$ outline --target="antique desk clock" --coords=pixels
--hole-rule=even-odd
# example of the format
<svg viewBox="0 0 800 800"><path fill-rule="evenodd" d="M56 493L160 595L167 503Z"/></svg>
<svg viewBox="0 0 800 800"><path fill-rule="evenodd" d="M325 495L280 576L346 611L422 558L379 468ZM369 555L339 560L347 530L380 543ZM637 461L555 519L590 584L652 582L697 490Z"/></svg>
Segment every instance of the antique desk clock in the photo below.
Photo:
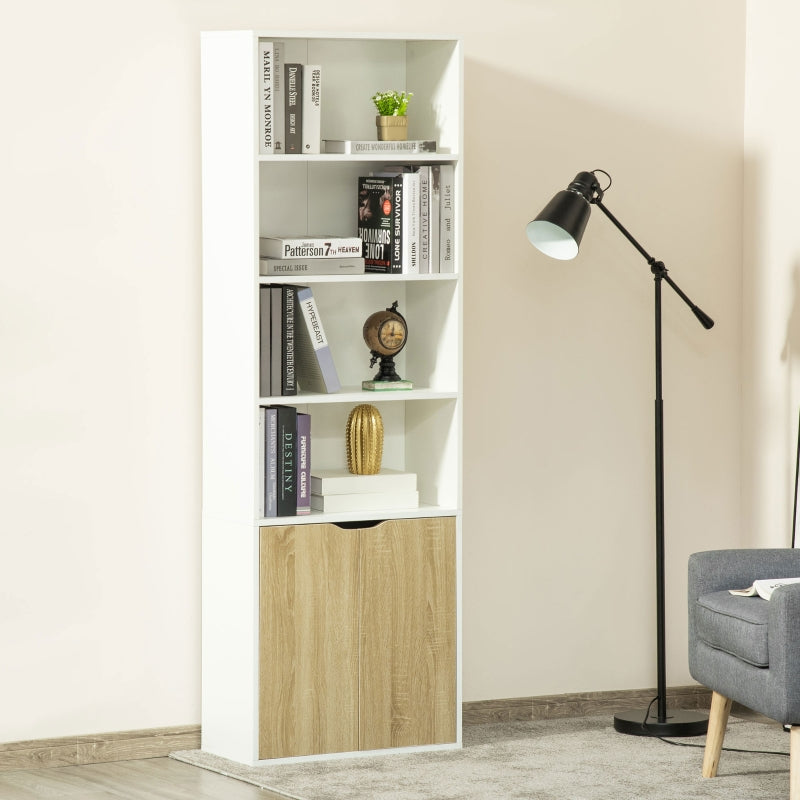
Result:
<svg viewBox="0 0 800 800"><path fill-rule="evenodd" d="M394 358L403 348L407 342L408 330L405 318L397 311L398 301L394 301L389 308L371 314L364 323L363 336L372 357L370 363L371 368L380 360L380 367L373 379L362 382L362 389L372 391L413 389L413 383L400 377L396 371Z"/></svg>

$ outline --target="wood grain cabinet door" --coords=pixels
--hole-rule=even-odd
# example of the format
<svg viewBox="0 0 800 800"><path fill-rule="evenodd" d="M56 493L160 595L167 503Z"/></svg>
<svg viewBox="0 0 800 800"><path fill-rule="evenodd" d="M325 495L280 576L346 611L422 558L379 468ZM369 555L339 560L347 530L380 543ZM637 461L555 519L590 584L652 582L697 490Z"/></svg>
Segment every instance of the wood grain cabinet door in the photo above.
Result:
<svg viewBox="0 0 800 800"><path fill-rule="evenodd" d="M391 520L360 531L360 749L365 750L456 742L456 537L454 517L435 518Z"/></svg>
<svg viewBox="0 0 800 800"><path fill-rule="evenodd" d="M259 758L264 759L358 750L358 557L359 531L341 529L330 525L298 525L260 528L260 663Z"/></svg>

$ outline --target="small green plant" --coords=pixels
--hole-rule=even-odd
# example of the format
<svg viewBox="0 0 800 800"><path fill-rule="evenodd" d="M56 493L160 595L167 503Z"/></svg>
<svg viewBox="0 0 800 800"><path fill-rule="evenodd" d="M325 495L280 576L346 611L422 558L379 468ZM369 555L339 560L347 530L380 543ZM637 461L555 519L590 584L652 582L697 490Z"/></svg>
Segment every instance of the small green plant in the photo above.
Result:
<svg viewBox="0 0 800 800"><path fill-rule="evenodd" d="M413 94L412 92L385 91L383 92L376 92L371 98L380 116L406 116L408 104Z"/></svg>

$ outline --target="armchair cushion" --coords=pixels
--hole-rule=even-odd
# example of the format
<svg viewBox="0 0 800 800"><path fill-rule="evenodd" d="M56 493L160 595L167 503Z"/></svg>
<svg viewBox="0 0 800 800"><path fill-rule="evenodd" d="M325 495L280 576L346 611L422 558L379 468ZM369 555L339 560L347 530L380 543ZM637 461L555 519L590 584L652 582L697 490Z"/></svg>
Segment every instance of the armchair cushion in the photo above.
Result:
<svg viewBox="0 0 800 800"><path fill-rule="evenodd" d="M769 607L768 602L759 597L744 597L731 595L728 591L717 591L697 597L696 622L696 636L712 648L723 651L757 667L767 667L769 663L768 636L768 621Z"/></svg>

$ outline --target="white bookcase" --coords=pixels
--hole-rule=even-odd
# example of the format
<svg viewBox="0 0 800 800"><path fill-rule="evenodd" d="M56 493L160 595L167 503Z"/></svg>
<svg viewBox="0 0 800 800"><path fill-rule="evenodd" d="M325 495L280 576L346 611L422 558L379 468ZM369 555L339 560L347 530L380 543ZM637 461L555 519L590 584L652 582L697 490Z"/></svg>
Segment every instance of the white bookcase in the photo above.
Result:
<svg viewBox="0 0 800 800"><path fill-rule="evenodd" d="M264 536L299 538L313 531L323 548L360 529L354 559L361 574L373 527L385 520L398 541L447 523L453 532L452 564L446 564L455 600L448 660L453 678L449 706L452 734L433 736L433 741L400 740L400 747L458 747L461 739L460 553L461 549L462 307L462 232L463 54L459 38L352 35L264 31L228 31L202 33L203 397L203 547L202 748L245 764L276 758L264 741L264 688L284 680L265 655L275 644L263 641L265 624L280 612L264 583L271 573ZM357 177L392 161L455 165L455 272L426 275L305 276L288 278L258 277L258 235L275 232L356 235ZM346 467L344 428L352 406L367 402L379 407L385 427L383 466L417 473L421 508L262 519L263 461L258 422L259 407L282 402L312 415L312 467ZM322 139L375 139L373 92L386 89L405 89L415 93L409 109L409 138L437 139L439 153L400 158L354 155L258 155L258 40L284 41L287 61L322 64ZM259 285L283 280L312 286L343 388L339 393L266 398L259 396ZM397 359L398 373L414 382L413 391L362 392L360 383L374 374L361 330L366 317L396 300L409 325L409 342ZM330 753L385 749L368 745L329 747L323 741L316 752L280 752L279 758L321 757ZM355 621L355 641L362 641L367 623ZM301 641L287 662L308 656ZM354 590L355 605L369 603L363 589ZM363 707L355 713L356 727L366 727ZM353 693L363 699L369 693L357 682ZM326 625L319 614L311 624ZM413 571L412 555L403 564Z"/></svg>

